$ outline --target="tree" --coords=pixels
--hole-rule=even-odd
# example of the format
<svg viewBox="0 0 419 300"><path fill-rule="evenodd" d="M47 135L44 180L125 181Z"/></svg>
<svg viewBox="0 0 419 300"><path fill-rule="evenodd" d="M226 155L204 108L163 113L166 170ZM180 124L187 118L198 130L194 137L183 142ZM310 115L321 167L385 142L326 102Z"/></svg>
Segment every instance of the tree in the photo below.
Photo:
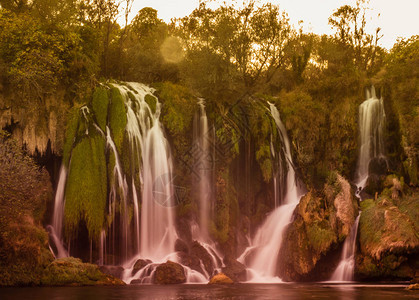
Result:
<svg viewBox="0 0 419 300"><path fill-rule="evenodd" d="M357 0L355 7L349 5L345 5L336 10L329 19L329 24L336 29L336 38L341 44L349 60L353 61L357 65L360 70L367 71L374 70L377 55L379 51L378 41L382 37L381 33L381 28L377 28L374 34L367 33L366 28L366 11L367 9L365 0Z"/></svg>

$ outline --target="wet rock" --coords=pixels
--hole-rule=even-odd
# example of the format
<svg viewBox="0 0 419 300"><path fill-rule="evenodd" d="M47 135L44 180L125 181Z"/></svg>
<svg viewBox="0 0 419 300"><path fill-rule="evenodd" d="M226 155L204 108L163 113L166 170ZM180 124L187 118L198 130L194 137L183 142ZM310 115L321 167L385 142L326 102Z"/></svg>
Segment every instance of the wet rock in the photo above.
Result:
<svg viewBox="0 0 419 300"><path fill-rule="evenodd" d="M169 260L165 263L158 265L153 279L153 283L158 284L177 284L184 283L186 282L186 278L185 274L184 269L180 264L173 262Z"/></svg>
<svg viewBox="0 0 419 300"><path fill-rule="evenodd" d="M419 290L419 285L417 282L416 284L412 284L407 287L406 289L409 290Z"/></svg>
<svg viewBox="0 0 419 300"><path fill-rule="evenodd" d="M381 192L383 189L383 185L384 181L386 178L387 169L388 169L387 165L387 161L383 158L374 158L370 161L368 170L369 176L366 185L365 190L368 194L373 195L377 192Z"/></svg>
<svg viewBox="0 0 419 300"><path fill-rule="evenodd" d="M233 284L233 280L227 276L227 275L223 273L220 273L215 275L210 279L209 284Z"/></svg>
<svg viewBox="0 0 419 300"><path fill-rule="evenodd" d="M126 285L123 281L110 275L102 273L97 265L87 263L83 263L79 258L68 257L54 260L44 271L41 281L41 285L52 286L74 286L97 285Z"/></svg>
<svg viewBox="0 0 419 300"><path fill-rule="evenodd" d="M151 263L152 263L152 261L148 259L138 259L134 265L132 272L132 275L136 274L136 273L147 265Z"/></svg>
<svg viewBox="0 0 419 300"><path fill-rule="evenodd" d="M188 253L189 251L189 249L187 245L183 240L179 239L178 238L175 242L175 251L180 252Z"/></svg>
<svg viewBox="0 0 419 300"><path fill-rule="evenodd" d="M225 267L222 268L223 273L233 280L235 282L242 282L247 280L247 273L246 268L243 264L232 258L225 258L224 261Z"/></svg>
<svg viewBox="0 0 419 300"><path fill-rule="evenodd" d="M183 265L187 266L196 271L202 274L204 274L205 273L201 266L200 259L197 257L184 252L179 252L177 253L179 260L179 262Z"/></svg>
<svg viewBox="0 0 419 300"><path fill-rule="evenodd" d="M191 246L190 248L190 252L191 256L194 256L200 259L205 268L207 273L211 275L212 273L213 275L214 269L215 267L211 256L208 252L199 242L195 241L193 241Z"/></svg>
<svg viewBox="0 0 419 300"><path fill-rule="evenodd" d="M106 265L102 265L104 266L100 266L99 268L102 273L110 275L121 279L122 278L122 274L124 270L125 269L121 266L116 266Z"/></svg>

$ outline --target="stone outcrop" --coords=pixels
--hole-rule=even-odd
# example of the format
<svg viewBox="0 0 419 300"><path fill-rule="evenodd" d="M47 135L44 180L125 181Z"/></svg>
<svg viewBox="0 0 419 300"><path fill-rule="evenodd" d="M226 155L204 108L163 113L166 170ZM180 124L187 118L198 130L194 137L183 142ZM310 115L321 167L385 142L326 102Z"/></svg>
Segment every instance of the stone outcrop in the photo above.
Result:
<svg viewBox="0 0 419 300"><path fill-rule="evenodd" d="M332 173L325 187L323 192L310 191L301 199L294 213L293 220L285 231L284 235L283 244L280 251L278 263L278 273L282 279L289 281L314 280L327 280L337 265L340 257L339 245L341 245L348 234L353 223L357 215L358 207L357 203L352 194L348 181L338 174ZM325 258L327 254L327 261Z"/></svg>
<svg viewBox="0 0 419 300"><path fill-rule="evenodd" d="M153 283L158 284L177 284L184 283L186 282L186 278L185 274L184 269L180 264L173 262L169 260L165 263L159 265L156 269L153 280Z"/></svg>
<svg viewBox="0 0 419 300"><path fill-rule="evenodd" d="M418 257L419 249L419 239L418 235L419 221L419 192L415 190L402 194L402 183L396 178L388 178L385 181L386 187L380 195L375 199L364 200L361 204L362 212L360 219L359 230L359 249L356 261L356 276L360 279L364 280L381 279L410 279L419 276L419 261Z"/></svg>

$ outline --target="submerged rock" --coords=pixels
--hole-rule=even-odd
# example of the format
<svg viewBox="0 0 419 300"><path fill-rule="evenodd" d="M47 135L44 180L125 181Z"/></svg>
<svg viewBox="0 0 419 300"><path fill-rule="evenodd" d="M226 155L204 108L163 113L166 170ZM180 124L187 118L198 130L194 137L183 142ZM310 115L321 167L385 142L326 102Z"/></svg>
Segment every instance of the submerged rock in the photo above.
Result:
<svg viewBox="0 0 419 300"><path fill-rule="evenodd" d="M210 279L209 284L233 284L233 280L227 276L227 275L223 273L220 273L215 275Z"/></svg>
<svg viewBox="0 0 419 300"><path fill-rule="evenodd" d="M179 264L169 260L165 263L161 264L157 266L153 280L153 283L158 284L176 284L185 283L186 281L186 277L185 275L184 268Z"/></svg>
<svg viewBox="0 0 419 300"><path fill-rule="evenodd" d="M54 260L44 271L41 280L41 285L52 286L74 286L97 285L126 285L123 281L113 276L102 273L97 265L87 263L83 263L79 258L68 257Z"/></svg>

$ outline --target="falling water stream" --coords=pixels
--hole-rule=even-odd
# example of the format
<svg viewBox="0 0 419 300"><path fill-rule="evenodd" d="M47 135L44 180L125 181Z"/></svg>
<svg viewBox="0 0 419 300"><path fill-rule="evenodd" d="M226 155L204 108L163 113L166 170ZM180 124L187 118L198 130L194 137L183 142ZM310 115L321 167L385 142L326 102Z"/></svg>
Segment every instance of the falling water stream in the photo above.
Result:
<svg viewBox="0 0 419 300"><path fill-rule="evenodd" d="M360 145L359 155L357 165L357 169L355 177L355 183L357 187L356 195L359 199L361 192L367 184L369 165L370 161L375 158L384 158L384 144L383 133L385 121L385 112L382 98L378 99L376 96L375 88L372 86L370 90L367 90L366 100L359 106L359 123Z"/></svg>
<svg viewBox="0 0 419 300"><path fill-rule="evenodd" d="M266 220L258 230L250 245L238 259L241 262L247 264L248 270L248 281L265 283L272 282L281 282L281 279L277 276L277 264L280 247L281 247L286 226L291 222L294 210L298 203L301 196L297 186L296 177L294 169L289 140L286 130L280 118L279 113L274 104L269 103L270 111L276 125L282 144L283 157L285 158L286 172L286 184L285 195L282 201L282 205L275 208L275 210L269 214ZM250 253L253 256L248 263L246 258ZM278 158L280 153L275 153ZM280 201L276 199L276 204ZM274 185L275 190L278 187Z"/></svg>
<svg viewBox="0 0 419 300"><path fill-rule="evenodd" d="M359 121L360 149L355 178L355 184L357 188L355 196L361 200L361 193L367 183L369 175L369 165L372 159L377 158L381 158L385 159L384 152L384 143L383 134L385 119L385 112L382 98L377 99L374 85L371 89L366 91L366 100L359 106ZM345 240L342 252L340 263L332 275L330 281L336 281L338 282L353 281L354 277L355 256L358 226L361 213L360 211L354 223L349 234Z"/></svg>

